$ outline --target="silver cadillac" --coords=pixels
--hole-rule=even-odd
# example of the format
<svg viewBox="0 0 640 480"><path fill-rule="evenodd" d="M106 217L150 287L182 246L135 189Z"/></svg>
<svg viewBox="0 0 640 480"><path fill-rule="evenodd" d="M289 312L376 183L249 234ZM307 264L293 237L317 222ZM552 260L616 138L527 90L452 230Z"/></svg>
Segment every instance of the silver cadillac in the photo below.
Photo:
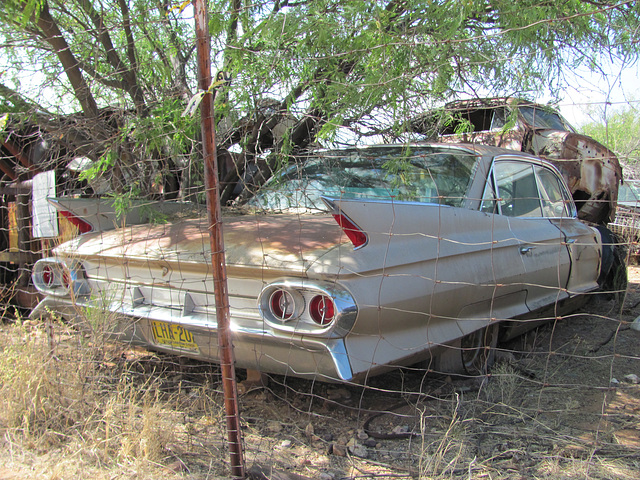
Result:
<svg viewBox="0 0 640 480"><path fill-rule="evenodd" d="M590 293L606 284L617 268L609 232L577 220L575 204L559 171L551 164L528 154L480 145L402 144L315 152L286 166L252 199L226 216L223 223L231 320L236 367L334 382L359 382L396 366L418 364L429 369L477 374L486 371L499 338L510 338L541 320L574 308ZM36 262L32 280L43 297L31 317L54 313L71 322L95 325L97 317L108 335L154 350L175 353L214 362L219 358L208 225L205 218L185 218L158 225L135 225L111 230L85 233L55 249L54 256Z"/></svg>

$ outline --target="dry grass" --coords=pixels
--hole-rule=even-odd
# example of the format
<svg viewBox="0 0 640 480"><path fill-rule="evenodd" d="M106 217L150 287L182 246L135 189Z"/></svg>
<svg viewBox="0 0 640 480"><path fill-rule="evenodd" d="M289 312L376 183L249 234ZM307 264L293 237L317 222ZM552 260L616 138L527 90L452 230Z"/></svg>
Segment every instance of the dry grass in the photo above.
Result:
<svg viewBox="0 0 640 480"><path fill-rule="evenodd" d="M93 471L93 477L113 478L113 472L121 472L123 478L129 476L165 478L183 469L180 458L171 451L172 446L180 443L189 431L188 416L193 415L207 416L212 423L222 423L215 393L198 394L198 389L183 391L179 381L167 389L167 379L144 370L151 362L142 368L136 351L129 349L127 359L122 348L107 343L90 334L76 332L53 319L45 327L29 321L4 326L1 331L0 368L0 429L4 453L0 463L20 465L18 478L84 478L86 469ZM40 456L57 458L52 462L35 460Z"/></svg>
<svg viewBox="0 0 640 480"><path fill-rule="evenodd" d="M419 370L400 370L371 380L367 387L335 385L272 376L269 388L252 391L240 398L247 467L261 463L316 479L323 473L331 478L510 479L639 479L640 475L640 386L623 380L626 374L640 374L640 337L626 325L637 315L634 308L624 308L622 316L612 312L612 303L591 303L589 313L564 319L505 345L489 381L427 377ZM78 330L53 319L43 323L17 320L0 324L0 466L0 478L76 479L173 478L206 479L229 478L224 412L217 367L170 356L163 356L105 341L102 332L113 329L114 320L87 310L85 330ZM628 305L640 300L640 269L636 269ZM609 385L612 377L621 381L614 389Z"/></svg>

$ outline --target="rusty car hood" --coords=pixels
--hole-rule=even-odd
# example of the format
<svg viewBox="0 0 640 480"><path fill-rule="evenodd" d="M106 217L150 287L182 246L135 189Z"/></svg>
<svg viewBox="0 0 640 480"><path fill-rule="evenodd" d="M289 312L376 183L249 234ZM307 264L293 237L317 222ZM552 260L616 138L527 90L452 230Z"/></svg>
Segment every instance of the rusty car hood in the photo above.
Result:
<svg viewBox="0 0 640 480"><path fill-rule="evenodd" d="M286 214L223 216L223 225L226 261L230 267L269 267L279 271L303 270L329 250L346 241L346 237L334 219L329 215L306 215ZM155 262L180 262L186 264L200 264L211 261L207 218L197 218L159 225L137 225L110 231L84 234L54 249L55 255L79 257L83 259L116 258L120 261Z"/></svg>

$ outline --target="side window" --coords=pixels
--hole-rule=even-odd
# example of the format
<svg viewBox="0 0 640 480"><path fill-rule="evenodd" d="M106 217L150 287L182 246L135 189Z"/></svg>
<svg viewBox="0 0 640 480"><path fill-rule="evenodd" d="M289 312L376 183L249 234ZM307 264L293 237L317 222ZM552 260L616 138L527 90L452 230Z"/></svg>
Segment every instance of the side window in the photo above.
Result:
<svg viewBox="0 0 640 480"><path fill-rule="evenodd" d="M542 212L539 194L533 165L527 162L509 161L502 161L494 163L494 175L497 188L499 212L503 215L515 217L542 217Z"/></svg>
<svg viewBox="0 0 640 480"><path fill-rule="evenodd" d="M544 216L552 218L569 217L569 210L568 206L569 200L560 180L556 174L549 169L537 165L535 168L538 180L540 195Z"/></svg>
<svg viewBox="0 0 640 480"><path fill-rule="evenodd" d="M498 213L497 206L496 197L494 192L493 181L493 175L491 174L488 178L484 191L481 204L480 211L493 214Z"/></svg>
<svg viewBox="0 0 640 480"><path fill-rule="evenodd" d="M552 169L522 161L511 160L507 161L502 160L494 163L492 173L487 180L480 210L486 213L496 213L511 217L554 218L567 218L575 216L575 210L572 206L572 200L560 177Z"/></svg>

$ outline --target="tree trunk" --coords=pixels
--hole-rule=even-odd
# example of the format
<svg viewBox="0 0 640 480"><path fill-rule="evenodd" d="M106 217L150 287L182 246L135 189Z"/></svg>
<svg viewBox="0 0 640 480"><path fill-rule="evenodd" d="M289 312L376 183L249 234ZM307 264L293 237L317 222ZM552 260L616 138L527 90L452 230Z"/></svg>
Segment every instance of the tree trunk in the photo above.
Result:
<svg viewBox="0 0 640 480"><path fill-rule="evenodd" d="M47 3L44 3L37 22L38 27L41 29L45 37L45 41L52 46L59 59L72 86L76 97L79 102L84 113L89 118L93 118L97 116L98 110L97 104L85 80L79 67L79 63L71 51L58 26L49 11Z"/></svg>

